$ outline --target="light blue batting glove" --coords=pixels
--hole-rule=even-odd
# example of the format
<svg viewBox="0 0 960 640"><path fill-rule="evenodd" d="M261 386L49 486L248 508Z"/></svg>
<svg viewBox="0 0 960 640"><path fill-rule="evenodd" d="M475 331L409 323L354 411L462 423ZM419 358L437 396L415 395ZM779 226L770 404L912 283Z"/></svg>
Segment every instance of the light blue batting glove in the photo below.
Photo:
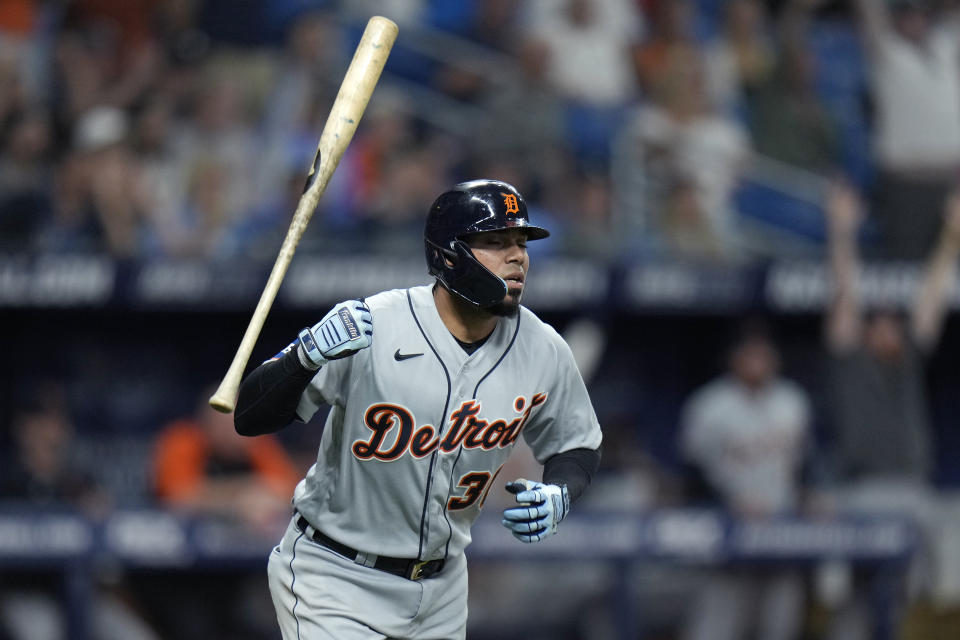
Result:
<svg viewBox="0 0 960 640"><path fill-rule="evenodd" d="M350 356L371 344L373 330L371 314L368 307L360 300L350 300L338 304L332 308L320 322L311 327L303 329L299 334L298 354L303 365L316 370L329 361Z"/></svg>
<svg viewBox="0 0 960 640"><path fill-rule="evenodd" d="M570 503L568 491L566 485L555 485L520 479L506 484L507 491L516 495L516 500L521 506L504 510L502 523L517 539L525 543L538 542L556 533L559 523L569 511Z"/></svg>

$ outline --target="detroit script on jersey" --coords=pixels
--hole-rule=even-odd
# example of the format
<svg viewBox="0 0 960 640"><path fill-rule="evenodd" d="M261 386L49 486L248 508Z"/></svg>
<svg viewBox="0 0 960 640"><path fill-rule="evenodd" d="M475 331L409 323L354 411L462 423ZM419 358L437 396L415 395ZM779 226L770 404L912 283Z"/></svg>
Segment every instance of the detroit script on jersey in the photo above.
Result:
<svg viewBox="0 0 960 640"><path fill-rule="evenodd" d="M364 423L374 432L367 441L359 440L353 443L352 451L357 458L363 460L373 458L386 461L396 460L407 452L418 458L429 455L438 449L444 453L451 453L461 446L465 449L482 448L488 450L508 447L517 440L533 409L546 401L548 395L541 393L534 395L529 405L523 395L514 400L514 409L522 415L511 420L500 419L488 421L478 417L481 407L475 399L468 400L450 414L449 425L441 441L441 431L428 424L418 427L411 411L399 404L382 403L370 406L364 414ZM391 432L396 430L395 439L390 445Z"/></svg>
<svg viewBox="0 0 960 640"><path fill-rule="evenodd" d="M519 438L523 437L541 463L554 454L576 448L598 448L601 440L600 427L568 346L555 331L523 306L515 317L502 318L488 340L472 354L465 353L444 325L435 307L430 286L384 292L365 299L374 320L372 345L347 358L330 362L319 370L303 394L296 413L306 422L324 405L330 405L316 461L294 495L295 508L324 533L365 552L398 557L432 559L460 553L470 542L469 532L498 473Z"/></svg>

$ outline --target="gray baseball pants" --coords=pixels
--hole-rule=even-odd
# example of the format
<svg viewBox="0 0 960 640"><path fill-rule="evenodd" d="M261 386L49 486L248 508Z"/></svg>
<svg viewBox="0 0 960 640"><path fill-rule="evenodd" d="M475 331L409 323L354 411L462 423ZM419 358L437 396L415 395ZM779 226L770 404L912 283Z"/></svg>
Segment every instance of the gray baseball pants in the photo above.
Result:
<svg viewBox="0 0 960 640"><path fill-rule="evenodd" d="M443 571L429 578L415 581L358 564L315 542L302 532L291 521L279 545L272 550L268 564L269 587L284 640L461 640L465 638L467 611L467 579L466 560L463 554L448 558Z"/></svg>

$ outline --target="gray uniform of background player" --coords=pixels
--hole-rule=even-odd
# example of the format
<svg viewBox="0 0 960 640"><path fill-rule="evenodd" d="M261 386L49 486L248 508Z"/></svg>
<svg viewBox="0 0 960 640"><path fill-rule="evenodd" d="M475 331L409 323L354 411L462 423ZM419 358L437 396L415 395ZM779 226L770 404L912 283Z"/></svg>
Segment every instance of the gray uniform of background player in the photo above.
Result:
<svg viewBox="0 0 960 640"><path fill-rule="evenodd" d="M367 299L376 333L371 346L348 358L332 361L319 370L301 397L296 414L306 422L323 403L331 405L317 461L295 491L295 509L327 535L370 554L426 559L447 558L448 564L439 575L418 583L351 563L304 537L293 525L269 561L270 586L281 617L285 638L310 637L308 609L319 608L328 619L331 614L362 620L385 637L462 638L466 619L466 572L463 553L484 498L520 431L541 463L554 454L576 448L597 449L601 441L600 428L569 348L556 331L522 306L516 317L502 318L486 342L469 357L441 321L429 286L385 292ZM375 425L391 425L377 447ZM395 353L423 355L397 361Z"/></svg>

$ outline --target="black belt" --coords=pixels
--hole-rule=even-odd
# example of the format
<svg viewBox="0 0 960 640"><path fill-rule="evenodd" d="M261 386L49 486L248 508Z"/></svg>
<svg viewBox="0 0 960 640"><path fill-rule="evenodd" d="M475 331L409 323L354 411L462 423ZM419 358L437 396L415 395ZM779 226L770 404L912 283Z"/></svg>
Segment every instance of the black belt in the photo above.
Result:
<svg viewBox="0 0 960 640"><path fill-rule="evenodd" d="M443 569L445 561L440 559L426 561L382 556L378 556L372 568L412 580L419 580L431 577ZM332 550L341 555L355 562L360 552L325 535L314 527L301 515L295 514L297 528L311 537L313 541Z"/></svg>

